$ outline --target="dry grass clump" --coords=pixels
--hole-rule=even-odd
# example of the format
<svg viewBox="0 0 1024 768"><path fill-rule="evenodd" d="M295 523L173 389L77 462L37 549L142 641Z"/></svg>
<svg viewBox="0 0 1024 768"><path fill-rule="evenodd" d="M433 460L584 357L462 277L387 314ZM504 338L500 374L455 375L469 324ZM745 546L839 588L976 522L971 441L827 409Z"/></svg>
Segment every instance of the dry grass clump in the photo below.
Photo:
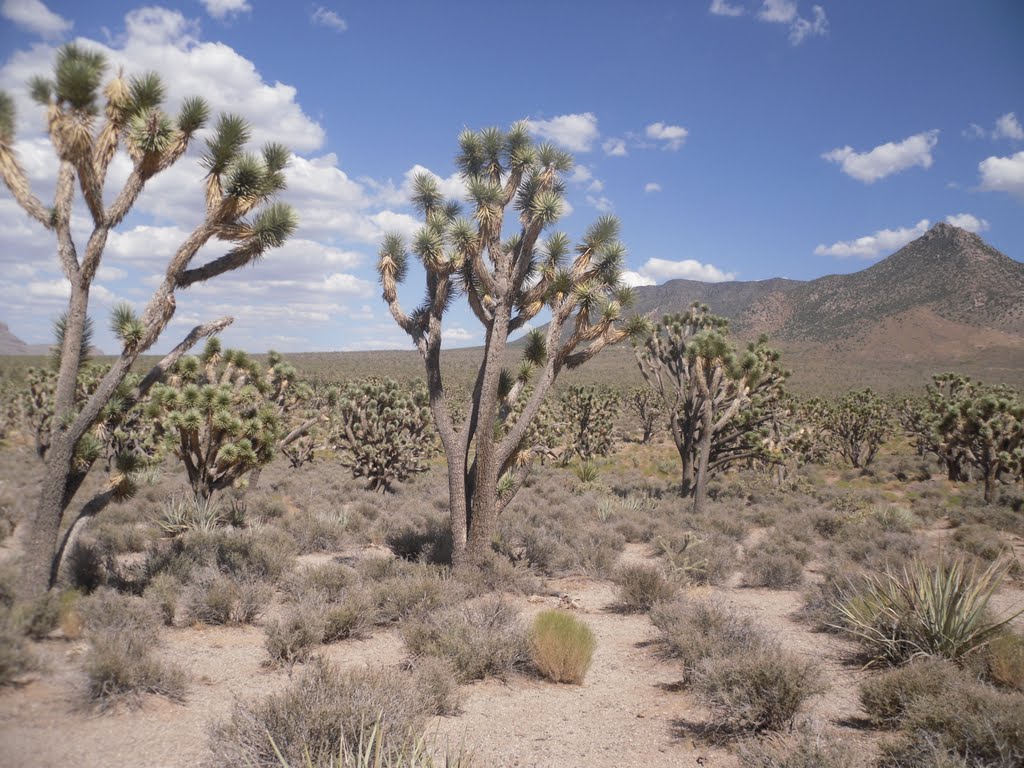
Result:
<svg viewBox="0 0 1024 768"><path fill-rule="evenodd" d="M449 659L435 656L420 656L411 663L413 682L425 710L429 715L444 716L458 715L462 708L462 699L459 687L457 672L454 665Z"/></svg>
<svg viewBox="0 0 1024 768"><path fill-rule="evenodd" d="M167 573L160 573L153 578L145 589L144 596L156 606L165 625L173 627L178 611L178 604L182 591L182 584L175 578Z"/></svg>
<svg viewBox="0 0 1024 768"><path fill-rule="evenodd" d="M864 764L848 745L829 732L803 725L794 729L791 733L772 733L740 741L737 746L737 752L742 768L855 768Z"/></svg>
<svg viewBox="0 0 1024 768"><path fill-rule="evenodd" d="M168 541L162 541L150 552L146 567L151 577L165 571L185 583L189 583L196 572L214 569L242 580L276 582L293 565L296 548L294 541L278 529L269 526L259 530L240 530L232 528L218 528L211 531L192 530Z"/></svg>
<svg viewBox="0 0 1024 768"><path fill-rule="evenodd" d="M104 710L120 702L136 705L141 694L148 693L162 695L176 701L184 700L186 677L183 670L152 657L153 648L159 643L160 616L156 607L147 601L102 589L84 603L83 610L89 647L84 656L83 663L87 681L85 697L98 708Z"/></svg>
<svg viewBox="0 0 1024 768"><path fill-rule="evenodd" d="M808 525L800 535L795 529L788 530L776 529L757 545L748 550L744 559L743 570L743 582L746 586L776 589L790 589L798 587L802 584L804 567L813 556L813 550L810 544L804 537L810 537L810 529Z"/></svg>
<svg viewBox="0 0 1024 768"><path fill-rule="evenodd" d="M185 601L185 611L190 620L212 625L235 624L250 624L266 610L274 594L269 585L262 581L250 578L236 577L210 569L199 573L187 590Z"/></svg>
<svg viewBox="0 0 1024 768"><path fill-rule="evenodd" d="M643 564L632 564L620 568L613 577L613 581L618 585L619 602L617 607L625 613L640 613L649 611L656 602L670 600L677 592L677 587L667 579L660 568Z"/></svg>
<svg viewBox="0 0 1024 768"><path fill-rule="evenodd" d="M581 685L591 664L596 644L595 635L586 624L565 611L549 610L538 614L533 623L530 634L530 648L532 662L543 676L555 682Z"/></svg>
<svg viewBox="0 0 1024 768"><path fill-rule="evenodd" d="M329 551L337 551L349 538L354 525L353 517L347 507L336 510L307 510L284 517L283 528L294 540L300 553L305 554Z"/></svg>
<svg viewBox="0 0 1024 768"><path fill-rule="evenodd" d="M827 690L817 663L771 645L750 652L706 658L697 667L693 674L692 687L701 702L712 711L712 727L725 731L774 731L789 727L808 700Z"/></svg>
<svg viewBox="0 0 1024 768"><path fill-rule="evenodd" d="M324 644L350 639L361 639L369 636L373 626L377 623L377 606L370 591L362 586L354 586L325 606L323 616L324 628L321 640Z"/></svg>
<svg viewBox="0 0 1024 768"><path fill-rule="evenodd" d="M957 527L952 536L953 541L965 552L986 562L993 562L1004 558L1010 563L1009 573L1013 575L1020 575L1022 571L1021 564L1015 559L1012 547L1001 532L984 523L970 523Z"/></svg>
<svg viewBox="0 0 1024 768"><path fill-rule="evenodd" d="M448 607L440 611L434 611L404 622L400 628L400 635L412 656L434 656L448 659L453 665L460 680L464 682L490 677L507 678L510 673L522 667L528 658L528 641L519 614L511 605L499 597L489 596L472 603Z"/></svg>
<svg viewBox="0 0 1024 768"><path fill-rule="evenodd" d="M314 659L285 690L260 700L236 704L229 721L213 727L210 744L214 764L228 768L280 768L281 764L335 766L340 744L358 745L368 743L375 725L379 728L378 740L382 759L391 760L408 751L408 742L417 740L422 733L428 709L408 675L393 670L359 670L340 672L323 659Z"/></svg>

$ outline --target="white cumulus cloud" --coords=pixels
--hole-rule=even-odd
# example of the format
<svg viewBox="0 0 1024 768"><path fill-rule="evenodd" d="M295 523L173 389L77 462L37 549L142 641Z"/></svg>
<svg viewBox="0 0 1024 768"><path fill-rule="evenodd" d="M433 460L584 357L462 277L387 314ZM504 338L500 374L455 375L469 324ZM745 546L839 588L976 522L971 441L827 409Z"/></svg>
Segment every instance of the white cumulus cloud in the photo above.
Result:
<svg viewBox="0 0 1024 768"><path fill-rule="evenodd" d="M712 0L709 10L710 14L723 16L736 17L744 14L744 10L742 6L730 4L727 0Z"/></svg>
<svg viewBox="0 0 1024 768"><path fill-rule="evenodd" d="M864 258L873 258L884 252L890 252L898 249L926 233L930 224L929 219L922 219L915 226L896 229L884 229L877 231L873 234L848 241L839 241L830 245L820 244L814 250L815 255L824 255L842 258L853 256Z"/></svg>
<svg viewBox="0 0 1024 768"><path fill-rule="evenodd" d="M812 8L812 19L807 19L800 17L796 18L791 25L789 35L789 41L794 46L799 45L809 37L822 36L828 32L828 21L824 10L821 6L815 5Z"/></svg>
<svg viewBox="0 0 1024 768"><path fill-rule="evenodd" d="M989 191L1003 191L1024 198L1024 150L1008 157L990 156L979 163L979 171L981 178L981 189Z"/></svg>
<svg viewBox="0 0 1024 768"><path fill-rule="evenodd" d="M649 182L644 185L644 193L651 193L658 192L662 191L662 187L659 183L655 182Z"/></svg>
<svg viewBox="0 0 1024 768"><path fill-rule="evenodd" d="M47 39L57 38L69 31L74 26L72 22L49 10L41 0L3 0L0 13L6 19Z"/></svg>
<svg viewBox="0 0 1024 768"><path fill-rule="evenodd" d="M791 23L797 15L797 4L796 0L763 0L762 7L758 12L757 17L763 21L773 23Z"/></svg>
<svg viewBox="0 0 1024 768"><path fill-rule="evenodd" d="M554 117L548 120L526 120L528 129L533 133L541 138L552 142L570 151L577 152L587 152L591 150L595 141L599 138L598 121L596 116L590 112L578 114L569 114Z"/></svg>
<svg viewBox="0 0 1024 768"><path fill-rule="evenodd" d="M978 233L983 231L987 231L990 227L989 223L986 219L977 217L969 213L960 213L946 216L945 221L950 224L973 233Z"/></svg>
<svg viewBox="0 0 1024 768"><path fill-rule="evenodd" d="M605 154L609 156L627 156L628 153L625 140L621 138L609 138L602 144L602 148Z"/></svg>
<svg viewBox="0 0 1024 768"><path fill-rule="evenodd" d="M642 277L657 280L686 279L707 282L722 282L734 280L737 274L733 272L726 272L710 263L702 263L694 259L672 260L657 258L650 258L638 271Z"/></svg>
<svg viewBox="0 0 1024 768"><path fill-rule="evenodd" d="M348 28L348 24L341 16L334 11L319 5L312 13L310 18L313 24L333 29L339 32L345 32Z"/></svg>
<svg viewBox="0 0 1024 768"><path fill-rule="evenodd" d="M871 184L892 174L917 166L927 169L933 164L932 151L937 144L939 131L935 129L913 135L899 142L889 142L878 146L866 152L858 152L849 146L834 149L822 155L823 159L840 165L842 171L853 178L867 184Z"/></svg>
<svg viewBox="0 0 1024 768"><path fill-rule="evenodd" d="M1018 141L1024 140L1024 128L1018 120L1014 112L1009 112L999 117L996 121L995 128L993 132L993 139L1005 138Z"/></svg>
<svg viewBox="0 0 1024 768"><path fill-rule="evenodd" d="M223 19L226 17L251 12L252 8L247 0L201 0L208 14L212 17L218 19Z"/></svg>
<svg viewBox="0 0 1024 768"><path fill-rule="evenodd" d="M688 134L688 130L681 126L667 124L659 121L649 125L645 128L645 133L648 138L661 142L664 149L675 151L679 149L683 144Z"/></svg>

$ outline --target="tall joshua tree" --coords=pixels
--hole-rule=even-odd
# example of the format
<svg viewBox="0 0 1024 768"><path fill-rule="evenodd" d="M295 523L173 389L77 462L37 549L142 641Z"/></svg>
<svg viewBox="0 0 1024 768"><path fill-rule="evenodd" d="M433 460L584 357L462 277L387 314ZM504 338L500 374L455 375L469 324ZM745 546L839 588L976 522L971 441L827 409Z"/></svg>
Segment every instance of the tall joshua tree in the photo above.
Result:
<svg viewBox="0 0 1024 768"><path fill-rule="evenodd" d="M426 272L426 294L423 304L408 314L399 303L397 288L408 272L408 253L401 236L387 235L382 245L378 266L384 297L397 324L409 334L424 359L432 414L447 458L451 525L456 565L471 562L489 551L497 517L524 481L535 451L527 438L530 424L561 370L580 366L605 348L636 332L642 321L620 322L623 308L632 302L631 292L619 284L624 248L618 239L618 221L612 217L601 217L588 229L574 252L565 233L545 233L563 211L564 174L572 168L572 156L549 145L533 145L524 123L516 123L507 132L494 128L460 134L457 164L469 192L470 218L461 218L459 204L444 200L434 179L424 173L415 178L413 202L426 221L412 241L412 250ZM464 297L484 332L484 350L467 412L459 424L447 406L440 358L443 319L457 297ZM504 369L508 336L534 319L546 306L552 316L546 330L530 332L521 363L514 374ZM517 215L506 234L505 213L511 205Z"/></svg>
<svg viewBox="0 0 1024 768"><path fill-rule="evenodd" d="M76 447L129 373L132 364L155 343L175 312L175 292L253 262L268 250L282 244L295 228L295 215L287 204L267 204L285 185L283 170L290 153L282 145L270 144L258 155L243 151L251 132L242 118L221 115L201 159L206 170L204 219L169 257L164 274L140 318L125 304L115 311L111 324L122 345L119 356L87 399L75 397L83 334L86 326L90 290L101 262L109 233L124 221L149 180L183 158L196 132L208 122L209 106L199 98L187 98L174 118L163 110L164 88L156 73L129 78L118 72L100 92L107 65L102 55L71 44L59 50L52 78L36 77L30 83L31 96L45 109L50 141L60 163L53 206L45 206L32 192L14 149L14 106L8 94L0 94L0 175L17 202L36 223L55 235L60 266L70 285L70 298L64 324L54 403L54 417L38 504L25 520L24 553L19 592L29 598L47 589L57 573L58 538L69 509L92 463L76 461ZM223 318L197 327L140 382L134 397L140 397L195 342L227 326L232 318ZM109 165L120 148L131 158L131 172L111 202L104 198ZM77 186L84 202L91 232L83 247L73 238L72 211ZM229 253L197 266L192 262L203 245L216 238L233 244ZM102 506L102 500L84 504L75 519Z"/></svg>
<svg viewBox="0 0 1024 768"><path fill-rule="evenodd" d="M666 315L642 343L635 345L634 352L643 377L662 402L667 415L670 431L681 460L681 496L693 495L695 512L702 513L705 507L708 480L715 473L744 460L769 456L768 445L758 434L771 418L772 406L781 396L786 373L781 366L778 352L768 348L765 337L749 345L743 354L738 352L728 338L728 321L709 312L706 306L694 304L686 314Z"/></svg>

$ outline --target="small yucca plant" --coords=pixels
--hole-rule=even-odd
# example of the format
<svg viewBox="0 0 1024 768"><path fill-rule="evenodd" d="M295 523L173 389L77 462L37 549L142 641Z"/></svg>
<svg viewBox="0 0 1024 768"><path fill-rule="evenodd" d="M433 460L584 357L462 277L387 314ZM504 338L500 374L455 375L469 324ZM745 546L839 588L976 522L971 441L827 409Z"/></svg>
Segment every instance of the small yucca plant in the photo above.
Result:
<svg viewBox="0 0 1024 768"><path fill-rule="evenodd" d="M588 626L570 614L563 611L550 610L540 613L535 619L530 637L533 662L542 674L555 682L581 684L590 666L596 645L596 638Z"/></svg>
<svg viewBox="0 0 1024 768"><path fill-rule="evenodd" d="M995 562L979 574L975 567L968 568L960 558L931 565L917 558L899 574L888 573L869 576L863 586L840 591L836 606L841 619L836 628L860 641L870 654L869 665L903 663L918 656L938 656L957 661L982 648L997 636L1007 624L1023 611L1001 620L992 620L987 609L990 600L1006 574L1007 565Z"/></svg>
<svg viewBox="0 0 1024 768"><path fill-rule="evenodd" d="M226 524L227 520L222 512L221 505L215 500L189 494L170 496L165 502L163 512L158 522L165 535L175 537L191 530L197 530L208 532Z"/></svg>

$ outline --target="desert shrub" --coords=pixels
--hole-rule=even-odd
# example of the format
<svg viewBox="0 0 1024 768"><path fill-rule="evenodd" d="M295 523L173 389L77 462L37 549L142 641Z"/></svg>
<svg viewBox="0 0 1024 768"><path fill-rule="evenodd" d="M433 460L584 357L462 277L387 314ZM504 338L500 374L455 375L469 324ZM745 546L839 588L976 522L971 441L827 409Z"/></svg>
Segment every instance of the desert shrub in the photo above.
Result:
<svg viewBox="0 0 1024 768"><path fill-rule="evenodd" d="M378 622L383 623L394 622L438 610L459 600L463 596L458 584L443 568L424 564L412 567L375 584L372 589Z"/></svg>
<svg viewBox="0 0 1024 768"><path fill-rule="evenodd" d="M456 715L461 711L462 701L455 667L449 659L435 656L421 656L412 663L413 682L424 709L429 715L446 716Z"/></svg>
<svg viewBox="0 0 1024 768"><path fill-rule="evenodd" d="M0 687L11 684L20 676L34 668L36 663L35 657L30 650L20 626L12 615L9 607L3 605L0 609Z"/></svg>
<svg viewBox="0 0 1024 768"><path fill-rule="evenodd" d="M306 510L284 518L284 529L295 541L299 552L303 554L336 551L340 549L349 537L351 518L347 510L330 511L326 510Z"/></svg>
<svg viewBox="0 0 1024 768"><path fill-rule="evenodd" d="M56 590L50 590L34 600L17 605L14 612L24 634L36 640L42 640L57 628L60 622L63 600L62 593Z"/></svg>
<svg viewBox="0 0 1024 768"><path fill-rule="evenodd" d="M940 696L949 688L971 683L969 677L952 663L943 659L925 657L898 668L884 671L863 681L858 689L861 705L874 725L890 728L898 727L912 703L919 698Z"/></svg>
<svg viewBox="0 0 1024 768"><path fill-rule="evenodd" d="M797 613L798 617L812 625L815 630L834 633L841 632L844 625L844 614L840 609L845 595L855 594L866 589L867 576L854 564L848 561L830 561L825 569L822 580L809 586L803 593L803 604Z"/></svg>
<svg viewBox="0 0 1024 768"><path fill-rule="evenodd" d="M186 596L186 612L190 620L212 625L231 624L247 624L253 622L267 607L272 597L272 589L264 582L251 579L237 578L208 569L198 576L188 590Z"/></svg>
<svg viewBox="0 0 1024 768"><path fill-rule="evenodd" d="M181 669L154 658L152 654L159 641L160 616L157 608L148 601L107 590L100 590L82 603L82 608L89 646L83 658L83 665L86 676L86 697L101 710L120 702L135 704L141 694L148 693L162 695L176 701L183 700L186 687L186 675Z"/></svg>
<svg viewBox="0 0 1024 768"><path fill-rule="evenodd" d="M815 663L775 647L766 647L754 652L705 658L693 673L692 687L701 702L712 711L712 726L730 731L749 731L780 730L791 725L809 699L823 692L825 688L820 670Z"/></svg>
<svg viewBox="0 0 1024 768"><path fill-rule="evenodd" d="M281 764L330 766L339 753L339 742L354 744L366 743L375 724L382 725L380 741L382 759L389 759L401 753L408 738L421 735L426 712L415 685L411 685L406 675L390 670L358 670L340 672L323 659L314 659L297 679L281 692L256 701L237 703L228 721L213 727L210 744L214 764L228 768L280 768Z"/></svg>
<svg viewBox="0 0 1024 768"><path fill-rule="evenodd" d="M160 573L154 577L146 588L144 595L158 608L164 624L168 626L173 626L177 614L178 604L182 589L181 583L168 573Z"/></svg>
<svg viewBox="0 0 1024 768"><path fill-rule="evenodd" d="M410 572L410 568L407 563L396 558L386 556L365 558L356 563L355 568L357 574L362 581L369 582L382 582Z"/></svg>
<svg viewBox="0 0 1024 768"><path fill-rule="evenodd" d="M604 529L589 529L581 531L571 528L564 532L563 540L568 557L561 565L570 571L596 579L608 578L613 572L620 554L625 546L625 539L615 531Z"/></svg>
<svg viewBox="0 0 1024 768"><path fill-rule="evenodd" d="M324 635L326 625L324 604L316 600L306 600L287 609L281 617L268 623L265 628L264 646L270 656L272 663L290 666L296 663L307 661L314 647L320 643Z"/></svg>
<svg viewBox="0 0 1024 768"><path fill-rule="evenodd" d="M1024 637L1012 632L1006 632L999 635L989 643L985 651L985 670L987 678L997 685L1008 688L1024 691Z"/></svg>
<svg viewBox="0 0 1024 768"><path fill-rule="evenodd" d="M460 680L468 681L490 677L506 678L511 672L523 665L528 657L527 637L518 613L510 604L497 597L485 597L474 603L450 607L442 611L432 612L406 622L401 627L401 636L409 652L415 656L427 655L445 658L452 662Z"/></svg>
<svg viewBox="0 0 1024 768"><path fill-rule="evenodd" d="M887 530L881 522L872 516L868 515L854 519L845 524L833 541L832 551L835 555L869 567L885 568L891 564L899 564L913 557L920 549L920 542L917 536L904 532Z"/></svg>
<svg viewBox="0 0 1024 768"><path fill-rule="evenodd" d="M313 598L318 598L328 602L338 601L357 580L357 575L353 569L340 563L331 562L297 568L285 575L279 584L279 588L287 599L297 601Z"/></svg>
<svg viewBox="0 0 1024 768"><path fill-rule="evenodd" d="M64 569L68 583L73 587L89 594L99 587L107 583L108 575L107 562L96 543L79 538L73 544L68 552Z"/></svg>
<svg viewBox="0 0 1024 768"><path fill-rule="evenodd" d="M743 584L749 587L764 587L775 590L794 589L800 586L804 580L804 564L799 556L783 548L774 547L770 545L752 549L745 557L743 563Z"/></svg>
<svg viewBox="0 0 1024 768"><path fill-rule="evenodd" d="M472 568L458 569L455 574L458 581L470 595L479 597L491 593L506 593L523 595L536 594L542 587L535 575L524 565L514 563L500 553L492 553L475 561Z"/></svg>
<svg viewBox="0 0 1024 768"><path fill-rule="evenodd" d="M656 536L654 540L655 551L665 559L668 571L673 580L683 584L701 584L718 585L726 581L734 571L737 559L735 542L721 533L694 531L695 532L674 533Z"/></svg>
<svg viewBox="0 0 1024 768"><path fill-rule="evenodd" d="M983 523L971 523L957 527L951 536L958 547L970 554L990 563L1004 557L1009 559L1013 557L1013 549L1000 532L990 526ZM1019 572L1021 567L1015 561L1012 570Z"/></svg>
<svg viewBox="0 0 1024 768"><path fill-rule="evenodd" d="M626 612L647 612L656 602L669 600L676 594L676 587L666 579L662 570L656 567L640 564L635 564L621 567L612 578L618 586L619 607Z"/></svg>
<svg viewBox="0 0 1024 768"><path fill-rule="evenodd" d="M531 660L542 675L557 683L581 684L590 666L596 645L596 637L586 624L565 611L549 610L538 614L533 623L530 634L530 644Z"/></svg>
<svg viewBox="0 0 1024 768"><path fill-rule="evenodd" d="M268 580L275 583L292 565L296 548L292 539L277 529L268 527L260 531L221 528L213 531L193 530L162 544L150 553L147 568L151 575L166 572L187 583L198 570L214 569L242 580Z"/></svg>
<svg viewBox="0 0 1024 768"><path fill-rule="evenodd" d="M682 661L684 670L684 679L688 679L699 662L709 658L753 653L765 647L768 642L766 635L749 617L742 616L717 601L679 598L673 601L655 604L650 613L652 622L662 633L661 643L664 655Z"/></svg>
<svg viewBox="0 0 1024 768"><path fill-rule="evenodd" d="M353 587L324 608L324 628L321 642L330 643L348 639L359 639L367 637L377 620L376 607L371 593L363 587Z"/></svg>
<svg viewBox="0 0 1024 768"><path fill-rule="evenodd" d="M1024 695L1002 692L984 684L969 683L947 688L935 696L920 696L909 703L900 722L901 734L882 747L881 766L930 766L936 763L926 761L940 755L949 764L976 766L1018 766L1024 764Z"/></svg>
<svg viewBox="0 0 1024 768"><path fill-rule="evenodd" d="M988 603L1005 574L1005 568L995 563L979 574L975 568L968 569L962 560L939 560L932 565L916 558L901 574L870 575L860 588L847 590L840 598L837 607L843 618L841 630L862 643L871 663L901 663L920 655L933 655L958 660L982 648L999 634L1013 617L997 620L991 619L987 611Z"/></svg>
<svg viewBox="0 0 1024 768"><path fill-rule="evenodd" d="M855 757L855 751L842 741L827 732L815 730L805 725L787 734L774 733L743 740L736 746L742 768L854 768L863 764Z"/></svg>
<svg viewBox="0 0 1024 768"><path fill-rule="evenodd" d="M452 560L452 549L453 545L449 525L441 518L430 518L417 525L406 524L400 528L387 534L385 538L385 543L397 557L405 560L426 562L436 564L450 564Z"/></svg>

